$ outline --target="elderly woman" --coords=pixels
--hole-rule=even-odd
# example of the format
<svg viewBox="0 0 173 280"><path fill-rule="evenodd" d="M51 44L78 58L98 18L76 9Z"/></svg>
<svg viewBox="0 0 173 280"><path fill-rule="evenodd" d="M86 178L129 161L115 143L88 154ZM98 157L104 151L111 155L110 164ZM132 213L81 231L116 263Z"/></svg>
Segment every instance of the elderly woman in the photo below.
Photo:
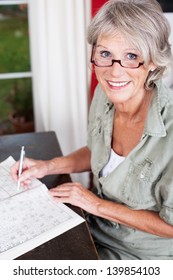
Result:
<svg viewBox="0 0 173 280"><path fill-rule="evenodd" d="M23 184L27 184L29 178L34 177L40 178L48 174L80 172L92 169L94 177L94 188L91 192L79 183L67 183L50 190L49 193L58 201L75 205L80 207L86 211L86 217L101 259L173 259L173 150L172 146L173 138L173 92L162 83L161 78L167 69L172 58L169 40L170 28L160 6L156 0L110 0L100 9L90 24L88 34L88 40L92 47L91 63L93 63L98 81L98 85L90 109L88 133L88 145L67 156L53 159L48 161L25 159L23 172L20 179ZM12 168L12 177L17 181L18 162Z"/></svg>

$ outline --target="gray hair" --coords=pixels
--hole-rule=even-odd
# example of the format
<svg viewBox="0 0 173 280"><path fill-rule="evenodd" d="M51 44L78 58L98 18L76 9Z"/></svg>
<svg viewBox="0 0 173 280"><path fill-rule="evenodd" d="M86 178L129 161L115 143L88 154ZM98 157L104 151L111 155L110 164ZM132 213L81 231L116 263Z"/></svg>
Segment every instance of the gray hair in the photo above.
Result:
<svg viewBox="0 0 173 280"><path fill-rule="evenodd" d="M170 47L169 38L171 29L167 19L164 15L160 4L155 0L110 0L105 3L97 13L91 22L88 29L88 43L92 45L96 44L99 36L108 35L114 36L117 32L121 32L131 44L141 51L146 65L151 61L158 67L154 71L149 73L147 80L145 84L146 89L151 89L154 85L154 81L160 79L169 67L172 60L171 45Z"/></svg>

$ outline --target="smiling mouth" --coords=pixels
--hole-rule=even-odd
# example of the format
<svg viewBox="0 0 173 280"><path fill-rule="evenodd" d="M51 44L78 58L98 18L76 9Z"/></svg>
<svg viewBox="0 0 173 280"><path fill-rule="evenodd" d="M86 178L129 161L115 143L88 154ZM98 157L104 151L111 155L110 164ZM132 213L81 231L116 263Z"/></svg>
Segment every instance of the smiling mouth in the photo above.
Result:
<svg viewBox="0 0 173 280"><path fill-rule="evenodd" d="M130 83L128 82L117 82L107 81L110 86L117 87L123 87L127 85L128 84Z"/></svg>

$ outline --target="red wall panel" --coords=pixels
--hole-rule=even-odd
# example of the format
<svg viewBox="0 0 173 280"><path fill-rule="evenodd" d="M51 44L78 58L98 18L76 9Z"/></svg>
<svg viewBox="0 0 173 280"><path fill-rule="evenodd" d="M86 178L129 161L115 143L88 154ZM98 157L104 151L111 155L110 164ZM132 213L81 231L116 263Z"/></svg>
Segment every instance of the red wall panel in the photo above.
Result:
<svg viewBox="0 0 173 280"><path fill-rule="evenodd" d="M95 14L104 3L108 1L106 0L92 0L92 5L91 3L92 7L91 10L92 8L92 16L96 15Z"/></svg>
<svg viewBox="0 0 173 280"><path fill-rule="evenodd" d="M92 17L94 16L99 9L104 3L108 1L109 0L92 0L91 5L91 13ZM94 71L92 70L91 88L91 99L92 99L96 85L97 85L97 81Z"/></svg>

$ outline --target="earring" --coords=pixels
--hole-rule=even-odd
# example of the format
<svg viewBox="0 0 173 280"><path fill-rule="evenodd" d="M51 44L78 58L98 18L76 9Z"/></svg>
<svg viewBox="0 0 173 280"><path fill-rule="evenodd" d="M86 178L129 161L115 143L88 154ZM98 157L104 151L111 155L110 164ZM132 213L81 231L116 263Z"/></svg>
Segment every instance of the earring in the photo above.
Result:
<svg viewBox="0 0 173 280"><path fill-rule="evenodd" d="M150 71L152 72L156 69L152 69Z"/></svg>

